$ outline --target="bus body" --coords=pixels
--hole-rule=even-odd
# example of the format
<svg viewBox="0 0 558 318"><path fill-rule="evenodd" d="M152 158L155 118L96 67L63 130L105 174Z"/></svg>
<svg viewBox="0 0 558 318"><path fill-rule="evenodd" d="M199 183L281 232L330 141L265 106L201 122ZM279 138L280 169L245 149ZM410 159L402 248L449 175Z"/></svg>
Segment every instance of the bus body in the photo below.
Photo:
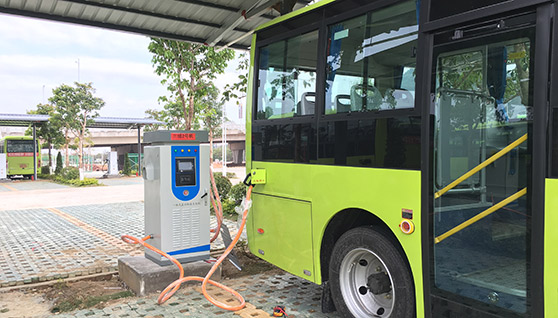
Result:
<svg viewBox="0 0 558 318"><path fill-rule="evenodd" d="M255 171L252 209L246 226L251 253L291 273L323 286L322 311L338 311L342 317L558 317L558 251L553 244L558 241L558 232L551 227L558 222L558 26L554 21L558 8L554 1L530 0L475 0L458 2L439 0L368 1L326 0L281 17L258 28L253 36L247 107L247 171Z"/></svg>
<svg viewBox="0 0 558 318"><path fill-rule="evenodd" d="M33 138L28 136L8 136L0 140L0 153L6 153L7 174L8 178L18 175L21 175L25 178L31 178L34 174L33 164L34 160L33 154L34 150L33 143ZM40 166L40 145L37 141L36 147L37 151L37 170Z"/></svg>

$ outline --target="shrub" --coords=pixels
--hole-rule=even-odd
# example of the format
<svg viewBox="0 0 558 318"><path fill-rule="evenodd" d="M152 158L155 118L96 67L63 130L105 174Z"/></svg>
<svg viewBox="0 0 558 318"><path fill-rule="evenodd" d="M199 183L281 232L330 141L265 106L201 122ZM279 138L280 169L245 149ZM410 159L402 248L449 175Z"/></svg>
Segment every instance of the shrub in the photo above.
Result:
<svg viewBox="0 0 558 318"><path fill-rule="evenodd" d="M49 175L50 173L50 167L48 166L41 166L41 172L40 170L41 175Z"/></svg>
<svg viewBox="0 0 558 318"><path fill-rule="evenodd" d="M228 216L235 216L236 214L235 208L236 206L235 202L231 200L227 199L226 200L222 200L222 203L223 215Z"/></svg>
<svg viewBox="0 0 558 318"><path fill-rule="evenodd" d="M128 176L132 175L131 174L131 170L130 161L128 155L128 153L126 153L125 156L123 169L122 174Z"/></svg>
<svg viewBox="0 0 558 318"><path fill-rule="evenodd" d="M64 168L63 168L60 174L61 177L66 180L79 179L80 178L79 169L75 167L66 167Z"/></svg>
<svg viewBox="0 0 558 318"><path fill-rule="evenodd" d="M63 165L61 152L58 152L56 159L56 163L55 174L58 175L60 174L63 168Z"/></svg>
<svg viewBox="0 0 558 318"><path fill-rule="evenodd" d="M78 187L87 186L98 186L100 185L97 179L89 178L84 178L84 180L79 180L79 178L73 179L65 179L61 176L56 176L52 179L56 182L69 185Z"/></svg>
<svg viewBox="0 0 558 318"><path fill-rule="evenodd" d="M215 173L214 176L216 184L217 189L222 200L223 202L228 197L232 184L229 179L228 180L225 176L224 178L221 173Z"/></svg>
<svg viewBox="0 0 558 318"><path fill-rule="evenodd" d="M36 176L40 179L46 179L55 180L56 176L56 175L52 174L54 175L48 174L41 174L43 173L37 175L39 176Z"/></svg>
<svg viewBox="0 0 558 318"><path fill-rule="evenodd" d="M77 179L69 180L67 182L68 184L79 187L86 186L94 186L99 185L98 180L93 178L85 178L82 180Z"/></svg>
<svg viewBox="0 0 558 318"><path fill-rule="evenodd" d="M239 183L235 185L230 189L229 196L237 205L241 203L242 201L246 196L246 191L247 191L246 187L243 183Z"/></svg>

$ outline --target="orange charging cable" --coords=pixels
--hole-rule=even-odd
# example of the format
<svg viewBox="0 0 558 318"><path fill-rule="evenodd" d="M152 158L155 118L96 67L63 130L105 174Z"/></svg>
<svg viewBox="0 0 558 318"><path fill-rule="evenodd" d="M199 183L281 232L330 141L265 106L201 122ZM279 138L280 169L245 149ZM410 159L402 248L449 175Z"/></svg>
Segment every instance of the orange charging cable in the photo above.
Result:
<svg viewBox="0 0 558 318"><path fill-rule="evenodd" d="M232 250L240 238L246 222L249 208L248 202L250 201L253 185L250 185L247 191L246 200L246 206L242 216L242 221L237 233L231 243L226 249L224 253L219 257L205 277L190 276L184 277L184 270L181 264L173 257L145 242L145 241L153 237L150 235L140 239L127 235L122 235L121 238L124 242L131 244L139 244L165 257L178 266L180 273L179 278L164 289L158 297L158 304L164 303L179 289L181 284L187 281L202 281L202 292L208 301L218 307L226 310L235 311L242 309L245 305L245 300L240 294L231 288L217 282L209 280L218 267L224 260ZM228 305L213 298L207 291L207 283L211 284L228 292L234 296L239 300L240 304L235 306ZM218 197L214 180L212 175L212 181L214 190ZM218 220L218 229L221 223ZM216 235L220 232L216 229Z"/></svg>

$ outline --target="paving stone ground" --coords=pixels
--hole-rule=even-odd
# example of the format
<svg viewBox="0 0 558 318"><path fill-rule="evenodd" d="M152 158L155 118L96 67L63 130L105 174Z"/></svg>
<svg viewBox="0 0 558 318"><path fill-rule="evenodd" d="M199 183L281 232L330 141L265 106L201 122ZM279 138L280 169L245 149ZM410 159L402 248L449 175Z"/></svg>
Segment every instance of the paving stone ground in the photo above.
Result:
<svg viewBox="0 0 558 318"><path fill-rule="evenodd" d="M134 177L122 177L120 178L113 178L99 179L99 183L110 186L130 185L137 184L143 184L143 180L142 178Z"/></svg>
<svg viewBox="0 0 558 318"><path fill-rule="evenodd" d="M19 285L116 270L118 256L142 255L141 248L123 243L119 235L126 234L143 237L143 201L127 202L16 210L0 210L0 287ZM103 309L88 309L57 316L64 317L237 317L248 318L269 317L275 305L284 305L290 318L303 317L339 317L335 314L321 314L320 309L320 299L321 287L286 273L272 276L263 274L228 280L222 282L242 293L247 301L247 309L234 313L223 310L210 304L202 295L198 283L184 287L164 305L156 304L157 295L127 298ZM37 186L45 186L46 182L0 183L0 192L35 190ZM107 179L116 192L129 183L134 187L143 182L141 178ZM217 298L226 301L232 299L225 292L213 291ZM233 236L237 230L237 222L226 220L225 224L230 228ZM212 245L212 250L224 248L224 244L220 238ZM217 223L212 217L212 227ZM1 185L6 184L13 188L6 187Z"/></svg>
<svg viewBox="0 0 558 318"><path fill-rule="evenodd" d="M235 312L226 311L210 304L202 295L199 284L190 284L182 288L168 301L161 305L157 304L157 293L140 298L136 297L124 299L103 309L89 309L77 311L67 314L57 316L66 318L73 317L194 317L198 318L215 317L232 317L249 318L270 317L272 313L272 308L278 305L285 306L289 318L315 317L320 318L336 318L340 316L336 313L326 314L321 313L320 306L321 287L287 273L283 273L275 275L258 274L237 279L226 280L221 282L241 293L247 304L246 309ZM223 291L210 287L208 292L219 300L233 304L237 304L236 300Z"/></svg>
<svg viewBox="0 0 558 318"><path fill-rule="evenodd" d="M12 286L69 277L72 277L117 270L117 261L120 256L143 255L142 247L126 244L120 240L120 235L127 234L138 237L144 237L144 207L143 202L116 203L41 209L14 210L0 211L0 236L2 240L0 246L0 287ZM226 219L225 223L231 229L232 235L236 233L237 223ZM224 248L224 244L219 237L212 245L213 250ZM217 221L212 217L213 228Z"/></svg>
<svg viewBox="0 0 558 318"><path fill-rule="evenodd" d="M2 182L0 184L0 191L22 191L35 190L58 189L62 189L67 188L70 186L59 184L45 180L30 181L22 180L12 180L14 181Z"/></svg>

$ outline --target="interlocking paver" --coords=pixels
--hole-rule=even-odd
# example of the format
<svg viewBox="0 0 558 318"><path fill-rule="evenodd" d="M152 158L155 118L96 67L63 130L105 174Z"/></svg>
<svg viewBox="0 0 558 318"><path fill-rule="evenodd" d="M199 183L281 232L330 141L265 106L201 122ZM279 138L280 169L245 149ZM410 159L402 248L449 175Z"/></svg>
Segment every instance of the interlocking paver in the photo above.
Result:
<svg viewBox="0 0 558 318"><path fill-rule="evenodd" d="M143 184L143 178L139 177L123 177L121 178L113 178L99 179L99 183L106 185L113 186L129 185L138 184Z"/></svg>
<svg viewBox="0 0 558 318"><path fill-rule="evenodd" d="M227 311L210 304L201 294L199 285L189 284L176 293L167 303L160 305L156 304L156 293L145 297L122 299L119 303L106 307L102 314L108 313L117 317L136 317L140 316L151 317L236 317L245 317L254 318L271 316L273 307L278 305L285 306L286 311L290 318L336 318L340 316L336 313L326 314L321 313L320 304L321 287L287 273L274 275L259 274L236 279L225 280L224 284L238 291L245 289L242 293L247 303L247 307L241 311L233 312ZM229 298L228 294L210 286L208 289L213 296L220 300ZM91 310L80 310L60 317L73 317L91 312ZM92 317L103 316L96 312Z"/></svg>
<svg viewBox="0 0 558 318"><path fill-rule="evenodd" d="M121 235L126 234L138 237L144 237L144 206L142 202L117 203L42 209L14 210L0 211L0 270L0 287L71 277L81 276L117 270L117 257L141 254L141 247L128 245L119 240ZM212 250L224 248L223 242L219 237L212 245ZM237 222L225 220L232 233L236 233ZM216 225L216 220L212 217L212 227Z"/></svg>
<svg viewBox="0 0 558 318"><path fill-rule="evenodd" d="M20 191L37 190L60 189L67 188L70 186L52 182L47 180L27 181L21 180L14 181L6 183L5 184L15 189Z"/></svg>

